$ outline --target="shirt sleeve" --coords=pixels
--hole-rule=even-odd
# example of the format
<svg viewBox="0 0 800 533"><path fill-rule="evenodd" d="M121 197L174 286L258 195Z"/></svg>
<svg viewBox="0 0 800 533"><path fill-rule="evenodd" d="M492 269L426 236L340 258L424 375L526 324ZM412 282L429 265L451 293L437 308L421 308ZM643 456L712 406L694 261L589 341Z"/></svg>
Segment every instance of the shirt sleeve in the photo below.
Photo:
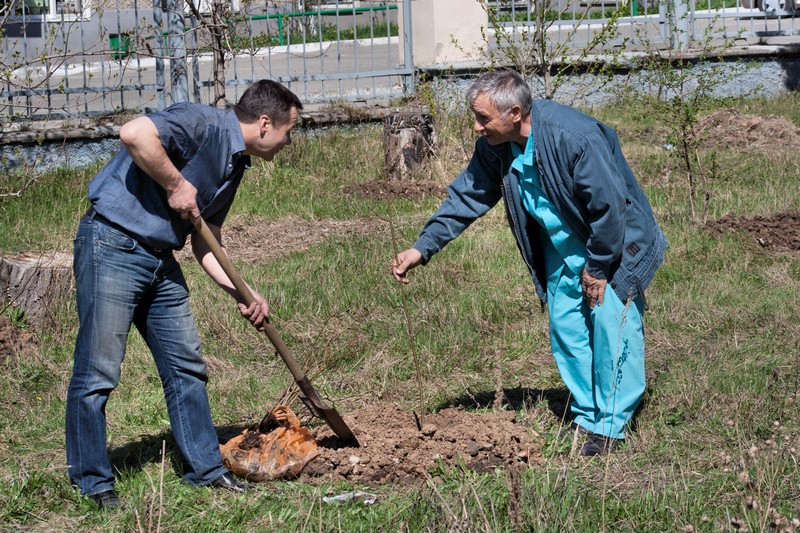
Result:
<svg viewBox="0 0 800 533"><path fill-rule="evenodd" d="M207 134L207 125L203 115L195 110L188 104L176 104L161 111L148 116L157 128L161 142L169 158L178 169L182 169L186 162L192 159L202 145Z"/></svg>
<svg viewBox="0 0 800 533"><path fill-rule="evenodd" d="M479 140L469 165L448 187L447 196L439 208L426 223L413 247L420 252L423 258L423 264L428 262L432 256L457 237L476 220L489 211L500 199L502 195L499 172L499 161L492 161L481 144L484 140Z"/></svg>

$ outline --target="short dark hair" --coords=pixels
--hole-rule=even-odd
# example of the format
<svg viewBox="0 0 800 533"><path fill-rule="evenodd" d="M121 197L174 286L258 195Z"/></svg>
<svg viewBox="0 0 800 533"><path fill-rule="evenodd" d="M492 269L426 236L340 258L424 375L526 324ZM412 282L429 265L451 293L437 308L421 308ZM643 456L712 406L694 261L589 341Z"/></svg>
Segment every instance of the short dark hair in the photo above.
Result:
<svg viewBox="0 0 800 533"><path fill-rule="evenodd" d="M516 105L520 106L521 111L525 115L530 113L532 104L531 92L529 86L519 73L509 70L498 70L483 75L473 83L467 92L467 100L471 109L476 98L481 94L485 94L493 104L497 107L498 111L508 111Z"/></svg>
<svg viewBox="0 0 800 533"><path fill-rule="evenodd" d="M292 91L275 81L264 79L253 83L242 95L239 101L233 108L238 119L241 123L248 124L255 122L263 115L267 115L277 125L284 125L290 120L292 107L300 111L303 107L301 101Z"/></svg>

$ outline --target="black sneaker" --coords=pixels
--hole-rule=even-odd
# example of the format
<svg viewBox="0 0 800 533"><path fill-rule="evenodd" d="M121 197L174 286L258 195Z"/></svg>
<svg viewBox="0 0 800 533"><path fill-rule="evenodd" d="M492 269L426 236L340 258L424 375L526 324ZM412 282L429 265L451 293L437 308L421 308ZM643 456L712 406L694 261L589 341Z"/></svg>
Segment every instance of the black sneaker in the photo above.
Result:
<svg viewBox="0 0 800 533"><path fill-rule="evenodd" d="M593 433L589 433L586 441L581 448L580 455L590 457L601 455L615 451L619 447L621 440Z"/></svg>
<svg viewBox="0 0 800 533"><path fill-rule="evenodd" d="M585 436L590 434L590 432L581 426L573 422L567 427L562 429L559 433L559 441L572 441L575 436L576 431L579 439Z"/></svg>
<svg viewBox="0 0 800 533"><path fill-rule="evenodd" d="M122 507L123 503L119 498L113 489L91 495L90 496L101 510L114 509Z"/></svg>

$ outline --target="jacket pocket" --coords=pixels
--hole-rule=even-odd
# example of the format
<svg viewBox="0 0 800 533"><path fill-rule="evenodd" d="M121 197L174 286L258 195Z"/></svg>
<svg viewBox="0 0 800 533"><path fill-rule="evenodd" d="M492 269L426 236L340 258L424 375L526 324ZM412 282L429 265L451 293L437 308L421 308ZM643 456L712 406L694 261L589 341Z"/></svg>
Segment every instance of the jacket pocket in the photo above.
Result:
<svg viewBox="0 0 800 533"><path fill-rule="evenodd" d="M625 269L630 271L635 270L637 266L648 254L651 250L653 246L656 234L655 230L655 222L648 216L634 203L630 199L626 199L626 226L623 245L621 264Z"/></svg>

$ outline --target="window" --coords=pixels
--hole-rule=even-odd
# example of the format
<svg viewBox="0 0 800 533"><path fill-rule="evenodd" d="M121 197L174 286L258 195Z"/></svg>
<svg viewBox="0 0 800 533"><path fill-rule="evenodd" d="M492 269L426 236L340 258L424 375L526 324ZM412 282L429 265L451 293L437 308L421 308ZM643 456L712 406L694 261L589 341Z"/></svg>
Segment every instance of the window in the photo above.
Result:
<svg viewBox="0 0 800 533"><path fill-rule="evenodd" d="M11 11L10 18L23 18L29 20L40 20L44 19L54 22L65 20L72 21L80 19L87 19L90 17L89 0L0 0L0 4L4 13L7 9Z"/></svg>

